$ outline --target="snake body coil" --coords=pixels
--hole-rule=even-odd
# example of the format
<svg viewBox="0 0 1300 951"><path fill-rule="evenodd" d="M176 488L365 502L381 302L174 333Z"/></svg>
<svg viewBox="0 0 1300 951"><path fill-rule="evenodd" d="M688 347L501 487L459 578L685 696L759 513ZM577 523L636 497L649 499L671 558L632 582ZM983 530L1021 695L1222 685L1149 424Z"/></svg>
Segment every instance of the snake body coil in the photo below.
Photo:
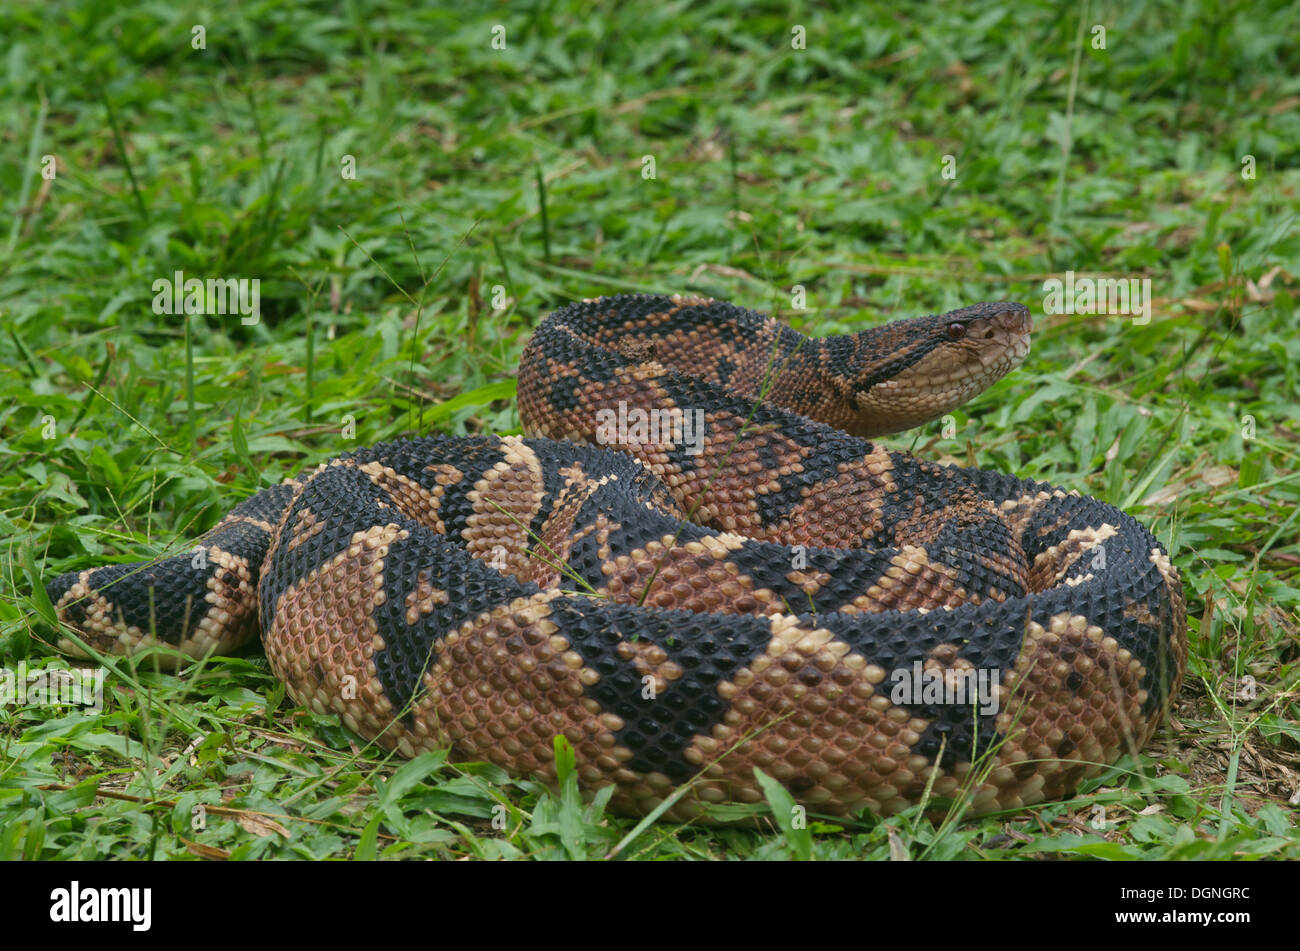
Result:
<svg viewBox="0 0 1300 951"><path fill-rule="evenodd" d="M761 801L755 767L782 781L798 800L821 813L896 812L924 798L969 795L977 812L1058 798L1148 739L1181 681L1187 651L1183 589L1161 545L1130 516L1090 498L993 472L937 466L860 439L939 417L1018 363L1027 349L1028 313L1016 304L985 304L846 337L810 340L762 316L717 301L629 295L572 304L544 320L519 368L519 415L532 438L423 438L360 449L242 502L194 549L152 565L114 565L62 575L47 586L61 620L99 651L126 652L165 642L192 656L233 649L260 631L271 666L297 701L339 715L352 730L407 755L436 747L554 782L554 736L562 734L574 745L579 781L592 789L613 784L612 808L643 815L692 780L666 817L697 817L715 803Z"/></svg>

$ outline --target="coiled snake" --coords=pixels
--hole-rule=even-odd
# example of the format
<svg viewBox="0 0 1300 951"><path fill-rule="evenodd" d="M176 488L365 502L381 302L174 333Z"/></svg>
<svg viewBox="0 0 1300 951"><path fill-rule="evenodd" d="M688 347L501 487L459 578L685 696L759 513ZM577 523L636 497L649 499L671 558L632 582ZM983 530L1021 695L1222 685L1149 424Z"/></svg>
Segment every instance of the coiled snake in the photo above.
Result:
<svg viewBox="0 0 1300 951"><path fill-rule="evenodd" d="M296 700L405 755L436 747L554 782L556 735L571 742L583 787L614 786L613 809L643 815L688 784L665 817L707 816L711 803L761 801L756 766L821 814L894 813L925 798L966 796L977 813L1058 798L1147 740L1180 684L1186 657L1186 613L1180 582L1160 544L1132 517L1095 500L998 473L933 465L862 439L936 419L1013 368L1028 351L1029 312L1017 304L989 304L814 341L764 316L721 302L683 297L621 296L571 304L544 320L528 344L518 375L519 414L528 437L433 437L382 444L349 453L242 502L193 549L153 564L113 565L61 575L46 587L61 620L98 651L127 652L164 642L191 656L234 649L260 632L270 664Z"/></svg>

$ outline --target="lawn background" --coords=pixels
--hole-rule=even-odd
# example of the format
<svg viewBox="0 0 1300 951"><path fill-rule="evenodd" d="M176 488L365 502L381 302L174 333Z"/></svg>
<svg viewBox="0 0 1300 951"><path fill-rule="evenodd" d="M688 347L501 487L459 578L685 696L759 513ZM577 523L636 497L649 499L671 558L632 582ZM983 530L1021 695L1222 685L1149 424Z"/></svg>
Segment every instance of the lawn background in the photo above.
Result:
<svg viewBox="0 0 1300 951"><path fill-rule="evenodd" d="M0 664L62 668L35 585L61 571L180 552L242 498L339 452L403 434L517 432L513 369L533 325L567 300L625 291L702 293L771 312L818 336L989 299L1020 299L1036 313L1032 353L1023 367L957 413L949 435L937 423L885 441L927 456L1049 480L1125 508L1151 527L1172 554L1190 598L1191 667L1173 716L1141 757L1088 784L1073 801L961 823L919 813L790 829L759 808L759 829L653 825L598 815L573 794L427 755L405 765L358 746L336 721L293 707L257 652L172 675L116 660L101 715L44 707L0 707L0 857L900 857L1300 857L1300 703L1298 695L1300 340L1295 331L1300 124L1300 8L1288 3L923 4L641 3L458 4L446 11L396 2L54 3L0 10L0 613ZM1066 273L1151 278L1152 321L1043 313L1043 280ZM259 278L262 320L154 314L154 280L184 276Z"/></svg>

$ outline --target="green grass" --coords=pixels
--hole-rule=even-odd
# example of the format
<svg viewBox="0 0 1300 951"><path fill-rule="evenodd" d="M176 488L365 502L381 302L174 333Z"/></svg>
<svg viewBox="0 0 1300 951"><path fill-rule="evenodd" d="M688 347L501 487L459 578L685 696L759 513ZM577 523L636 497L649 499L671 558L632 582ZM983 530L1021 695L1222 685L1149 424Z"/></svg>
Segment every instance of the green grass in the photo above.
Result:
<svg viewBox="0 0 1300 951"><path fill-rule="evenodd" d="M772 312L819 336L986 299L1019 299L1036 311L1035 347L1024 367L958 412L951 437L937 423L887 441L923 455L1042 478L1127 508L1168 546L1190 597L1191 666L1173 718L1148 748L1065 802L966 822L914 813L788 828L779 787L751 829L645 824L606 816L576 795L430 754L405 764L364 748L334 721L292 706L258 653L172 673L114 658L100 715L40 705L0 707L0 858L409 856L690 858L1299 857L1300 707L1298 693L1300 338L1295 331L1300 209L1300 15L1292 3L1171 2L1078 6L847 4L839 11L760 3L478 5L448 13L399 2L241 2L206 21L198 5L54 2L0 12L0 248L0 665L60 668L38 583L60 571L181 552L244 496L344 450L408 433L518 432L512 370L533 324L571 299L629 290L701 292ZM1043 279L1068 271L1152 279L1152 321L1042 314ZM261 279L262 320L154 314L152 282L175 273ZM206 25L206 50L191 48L193 25ZM806 27L807 49L790 48L794 25ZM493 25L505 26L506 49L492 48Z"/></svg>

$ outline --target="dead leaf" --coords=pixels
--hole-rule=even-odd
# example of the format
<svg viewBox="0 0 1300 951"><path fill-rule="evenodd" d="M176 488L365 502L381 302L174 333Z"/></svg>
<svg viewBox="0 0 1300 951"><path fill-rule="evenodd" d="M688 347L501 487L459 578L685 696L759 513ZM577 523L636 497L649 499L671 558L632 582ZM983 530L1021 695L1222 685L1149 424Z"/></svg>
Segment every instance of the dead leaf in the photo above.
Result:
<svg viewBox="0 0 1300 951"><path fill-rule="evenodd" d="M911 859L909 852L894 828L890 827L887 829L890 857L890 861L910 861Z"/></svg>
<svg viewBox="0 0 1300 951"><path fill-rule="evenodd" d="M290 838L290 832L286 827L263 815L256 813L241 812L234 815L235 819L242 828L255 835L262 837L278 834L286 839Z"/></svg>
<svg viewBox="0 0 1300 951"><path fill-rule="evenodd" d="M182 838L188 852L198 857L205 859L217 861L224 861L229 859L231 854L227 851Z"/></svg>
<svg viewBox="0 0 1300 951"><path fill-rule="evenodd" d="M1113 442L1106 452L1104 457L1108 465L1117 458L1120 444L1120 439L1117 435Z"/></svg>
<svg viewBox="0 0 1300 951"><path fill-rule="evenodd" d="M1201 480L1212 487L1219 487L1235 483L1238 479L1238 472L1231 467L1224 465L1208 467L1201 474Z"/></svg>
<svg viewBox="0 0 1300 951"><path fill-rule="evenodd" d="M1157 506L1166 504L1175 500L1181 490L1181 486L1173 485L1168 485L1158 490L1142 500L1140 504L1144 506Z"/></svg>

